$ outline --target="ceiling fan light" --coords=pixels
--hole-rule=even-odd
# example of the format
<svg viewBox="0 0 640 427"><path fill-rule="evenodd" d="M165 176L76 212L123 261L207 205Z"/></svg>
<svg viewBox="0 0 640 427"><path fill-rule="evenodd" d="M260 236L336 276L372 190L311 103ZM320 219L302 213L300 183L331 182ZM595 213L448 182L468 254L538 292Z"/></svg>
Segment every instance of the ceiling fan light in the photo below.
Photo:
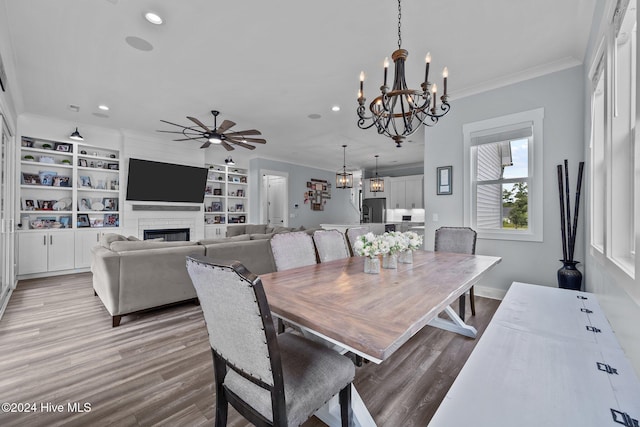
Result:
<svg viewBox="0 0 640 427"><path fill-rule="evenodd" d="M78 141L83 141L84 139L79 133L77 126L75 130L69 137L70 139Z"/></svg>
<svg viewBox="0 0 640 427"><path fill-rule="evenodd" d="M216 135L210 135L208 138L208 142L212 143L213 144L221 144L222 140L221 140L220 136Z"/></svg>

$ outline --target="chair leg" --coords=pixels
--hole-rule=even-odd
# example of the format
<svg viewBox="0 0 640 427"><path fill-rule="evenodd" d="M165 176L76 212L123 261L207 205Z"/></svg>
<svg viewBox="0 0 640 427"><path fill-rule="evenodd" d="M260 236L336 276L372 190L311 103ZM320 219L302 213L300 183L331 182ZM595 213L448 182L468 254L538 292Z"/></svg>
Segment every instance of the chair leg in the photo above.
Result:
<svg viewBox="0 0 640 427"><path fill-rule="evenodd" d="M216 394L216 404L215 427L224 427L227 425L228 403L225 393L223 384L226 373L226 366L223 360L216 356L212 349L213 359Z"/></svg>
<svg viewBox="0 0 640 427"><path fill-rule="evenodd" d="M470 303L472 315L476 316L475 305L475 300L474 289L473 285L470 289Z"/></svg>
<svg viewBox="0 0 640 427"><path fill-rule="evenodd" d="M463 322L465 319L465 313L466 309L465 304L465 294L462 294L459 298L459 316Z"/></svg>
<svg viewBox="0 0 640 427"><path fill-rule="evenodd" d="M341 423L342 427L354 427L353 414L351 403L351 384L349 384L339 392L339 400L341 412Z"/></svg>

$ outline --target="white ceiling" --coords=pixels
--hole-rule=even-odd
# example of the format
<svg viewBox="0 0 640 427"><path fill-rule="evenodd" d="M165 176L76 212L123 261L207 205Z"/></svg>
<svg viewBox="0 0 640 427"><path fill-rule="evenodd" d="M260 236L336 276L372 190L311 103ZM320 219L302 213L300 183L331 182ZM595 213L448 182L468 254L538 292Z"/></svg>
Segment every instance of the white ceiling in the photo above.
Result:
<svg viewBox="0 0 640 427"><path fill-rule="evenodd" d="M423 161L423 132L417 133L400 149L373 129L359 130L356 125L358 78L361 69L369 75L364 91L370 100L382 81L382 60L397 48L397 3L393 1L345 0L304 1L212 0L0 0L0 13L6 12L19 87L11 90L19 112L39 114L86 124L153 133L155 138L171 140L171 136L155 130L174 130L159 119L188 125L187 114L213 125L210 109L221 110L220 120L228 119L238 123L234 130L259 128L269 143L251 152L240 147L231 153L236 158L263 157L333 169L342 166L342 144L347 144L347 162L352 168L371 167L378 153L380 168ZM583 62L596 0L433 0L427 1L405 0L402 5L402 47L408 50L407 84L418 89L424 74L424 56L429 50L433 57L431 76L438 76L445 65L449 67L449 89L452 96L451 116L455 114L455 99L523 78ZM154 47L149 51L136 50L124 41L129 36L141 37ZM154 10L166 20L160 27L145 22L143 12ZM104 103L111 108L106 115L96 107ZM220 161L228 154L222 147L210 147L220 151ZM69 110L70 103L81 107L79 113ZM332 105L341 105L341 112L331 112ZM320 119L309 119L310 114L320 114ZM191 146L197 142L174 142Z"/></svg>

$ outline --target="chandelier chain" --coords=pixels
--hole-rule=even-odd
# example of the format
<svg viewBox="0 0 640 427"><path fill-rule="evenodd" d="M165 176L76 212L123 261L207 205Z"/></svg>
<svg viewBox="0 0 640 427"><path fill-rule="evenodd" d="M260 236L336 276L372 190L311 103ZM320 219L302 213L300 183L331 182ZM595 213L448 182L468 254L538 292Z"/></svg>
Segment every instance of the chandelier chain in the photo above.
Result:
<svg viewBox="0 0 640 427"><path fill-rule="evenodd" d="M401 15L402 17L401 8L401 0L398 0L398 47L400 50L402 41L401 34Z"/></svg>

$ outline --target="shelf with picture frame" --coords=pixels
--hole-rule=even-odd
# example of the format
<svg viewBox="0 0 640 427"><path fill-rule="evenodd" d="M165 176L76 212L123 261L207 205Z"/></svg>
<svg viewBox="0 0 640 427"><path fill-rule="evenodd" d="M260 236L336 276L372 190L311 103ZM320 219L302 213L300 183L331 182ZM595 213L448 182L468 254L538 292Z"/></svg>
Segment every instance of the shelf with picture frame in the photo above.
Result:
<svg viewBox="0 0 640 427"><path fill-rule="evenodd" d="M18 157L19 163L18 178L20 183L16 209L20 231L60 228L65 229L79 229L78 214L90 214L89 224L96 227L120 225L120 208L122 195L119 184L121 180L120 153L117 149L105 148L84 143L52 140L22 136ZM83 199L90 200L92 208L82 210L78 202ZM106 201L110 206L104 206Z"/></svg>
<svg viewBox="0 0 640 427"><path fill-rule="evenodd" d="M241 217L246 221L248 217L248 206L249 202L248 189L248 169L234 166L215 164L207 164L209 171L205 190L204 205L205 238L224 238L226 230L225 225L231 223L240 223Z"/></svg>

